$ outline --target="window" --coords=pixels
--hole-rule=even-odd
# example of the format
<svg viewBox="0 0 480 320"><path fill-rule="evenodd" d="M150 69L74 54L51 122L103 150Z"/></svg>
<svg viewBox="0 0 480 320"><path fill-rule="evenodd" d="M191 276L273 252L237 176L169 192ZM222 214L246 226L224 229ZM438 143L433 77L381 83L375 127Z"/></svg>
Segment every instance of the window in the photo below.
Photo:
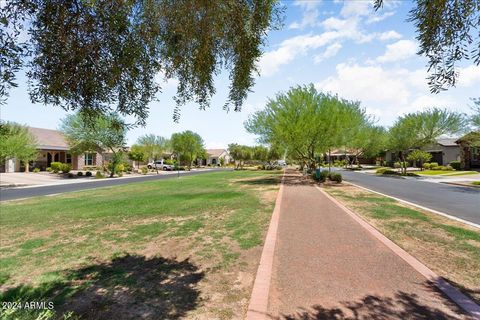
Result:
<svg viewBox="0 0 480 320"><path fill-rule="evenodd" d="M480 160L480 149L476 147L472 147L472 159L475 160Z"/></svg>
<svg viewBox="0 0 480 320"><path fill-rule="evenodd" d="M70 164L71 162L72 164L72 159L71 154L67 153L66 152L66 157L65 162Z"/></svg>
<svg viewBox="0 0 480 320"><path fill-rule="evenodd" d="M91 153L85 153L84 157L85 161L84 162L85 166L92 166L93 164L93 154Z"/></svg>

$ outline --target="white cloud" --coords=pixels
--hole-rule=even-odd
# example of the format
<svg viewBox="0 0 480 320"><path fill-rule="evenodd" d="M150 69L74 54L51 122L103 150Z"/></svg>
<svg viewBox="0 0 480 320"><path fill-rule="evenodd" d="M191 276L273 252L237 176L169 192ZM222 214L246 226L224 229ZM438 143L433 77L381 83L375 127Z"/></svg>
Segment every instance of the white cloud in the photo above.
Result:
<svg viewBox="0 0 480 320"><path fill-rule="evenodd" d="M366 21L367 24L370 24L382 21L389 17L394 15L396 13L393 11L388 11L382 14L371 14L367 20Z"/></svg>
<svg viewBox="0 0 480 320"><path fill-rule="evenodd" d="M289 29L303 29L306 27L312 27L318 25L318 17L320 13L318 7L321 1L301 1L297 0L294 2L294 6L301 7L303 11L302 20L299 22L294 22L289 25Z"/></svg>
<svg viewBox="0 0 480 320"><path fill-rule="evenodd" d="M339 36L336 32L326 32L319 35L307 35L297 36L283 41L278 49L265 53L261 58L259 62L260 72L262 76L270 76L274 74L279 70L280 66L291 62L297 55L306 53L306 51L324 46Z"/></svg>
<svg viewBox="0 0 480 320"><path fill-rule="evenodd" d="M378 57L376 61L383 62L393 62L407 59L415 55L417 51L417 42L410 40L400 40L392 44L387 45L384 55Z"/></svg>
<svg viewBox="0 0 480 320"><path fill-rule="evenodd" d="M378 34L379 41L380 40L385 41L392 40L396 40L402 38L402 35L397 32L393 30L391 30Z"/></svg>
<svg viewBox="0 0 480 320"><path fill-rule="evenodd" d="M475 65L471 65L469 66L464 68L460 68L458 71L459 77L458 75L458 80L457 85L460 87L468 87L474 85L479 88L480 88L480 66Z"/></svg>
<svg viewBox="0 0 480 320"><path fill-rule="evenodd" d="M320 55L316 55L314 58L315 63L319 63L326 59L330 58L336 55L338 52L342 47L343 46L339 43L337 42L327 47L325 51L321 54Z"/></svg>
<svg viewBox="0 0 480 320"><path fill-rule="evenodd" d="M335 94L347 99L360 101L369 113L382 120L383 124L392 123L397 117L406 113L414 112L432 107L453 108L460 110L467 107L469 98L473 89L480 86L479 70L477 66L471 66L460 70L460 74L466 75L462 85L470 87L469 91L457 92L453 89L437 94L431 94L426 79L428 75L427 70L423 68L410 70L405 68L385 68L381 65L361 65L357 63L341 63L336 66L335 74L314 84L318 90Z"/></svg>

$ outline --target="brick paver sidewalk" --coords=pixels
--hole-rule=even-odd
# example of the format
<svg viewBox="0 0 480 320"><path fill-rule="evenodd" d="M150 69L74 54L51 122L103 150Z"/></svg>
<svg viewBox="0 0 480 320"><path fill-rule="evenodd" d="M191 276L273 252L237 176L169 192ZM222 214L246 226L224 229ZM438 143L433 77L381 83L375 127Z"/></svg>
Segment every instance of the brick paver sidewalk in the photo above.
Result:
<svg viewBox="0 0 480 320"><path fill-rule="evenodd" d="M467 319L462 310L442 294L419 273L371 234L317 189L291 170L286 173L274 259L272 279L270 289L268 311L270 317L284 319L453 319Z"/></svg>

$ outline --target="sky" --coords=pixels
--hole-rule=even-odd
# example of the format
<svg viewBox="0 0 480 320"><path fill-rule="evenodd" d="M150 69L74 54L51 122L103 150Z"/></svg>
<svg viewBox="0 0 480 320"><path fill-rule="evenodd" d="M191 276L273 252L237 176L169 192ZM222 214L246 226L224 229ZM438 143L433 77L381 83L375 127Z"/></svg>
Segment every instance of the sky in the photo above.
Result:
<svg viewBox="0 0 480 320"><path fill-rule="evenodd" d="M416 54L418 48L413 24L405 21L412 4L408 1L386 1L383 9L375 12L370 1L282 1L286 9L284 25L281 30L269 31L264 54L258 62L260 74L241 112L224 112L223 107L228 95L228 73L222 73L216 80L216 93L208 110L199 110L197 105L191 104L182 107L180 122L175 124L172 118L175 104L172 98L176 90L177 80L162 81L162 92L158 96L159 101L149 104L150 113L146 126L133 129L128 132L128 145L134 144L139 136L151 133L167 137L176 132L191 130L201 135L207 148L226 148L229 143L236 143L252 145L256 143L256 137L246 132L243 124L250 114L264 107L269 98L274 98L278 92L284 92L293 86L313 83L318 90L338 95L343 98L359 101L369 114L374 115L380 125L389 126L401 115L433 107L442 107L466 113L470 113L471 97L480 97L480 67L468 61L459 66L459 79L456 87L437 94L431 94L427 84L427 59ZM60 108L48 105L32 104L29 98L26 77L21 72L18 76L19 87L12 90L6 105L0 107L1 120L13 121L35 127L57 129L67 113Z"/></svg>

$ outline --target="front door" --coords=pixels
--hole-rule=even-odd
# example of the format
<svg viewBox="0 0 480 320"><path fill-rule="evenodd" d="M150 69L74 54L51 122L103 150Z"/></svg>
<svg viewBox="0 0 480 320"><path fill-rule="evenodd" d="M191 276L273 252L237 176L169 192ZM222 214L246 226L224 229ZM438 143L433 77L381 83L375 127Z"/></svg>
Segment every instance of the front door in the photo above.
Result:
<svg viewBox="0 0 480 320"><path fill-rule="evenodd" d="M47 152L47 167L50 167L52 161L53 162L58 162L59 160L59 155L57 152L52 158L52 154L49 152Z"/></svg>

